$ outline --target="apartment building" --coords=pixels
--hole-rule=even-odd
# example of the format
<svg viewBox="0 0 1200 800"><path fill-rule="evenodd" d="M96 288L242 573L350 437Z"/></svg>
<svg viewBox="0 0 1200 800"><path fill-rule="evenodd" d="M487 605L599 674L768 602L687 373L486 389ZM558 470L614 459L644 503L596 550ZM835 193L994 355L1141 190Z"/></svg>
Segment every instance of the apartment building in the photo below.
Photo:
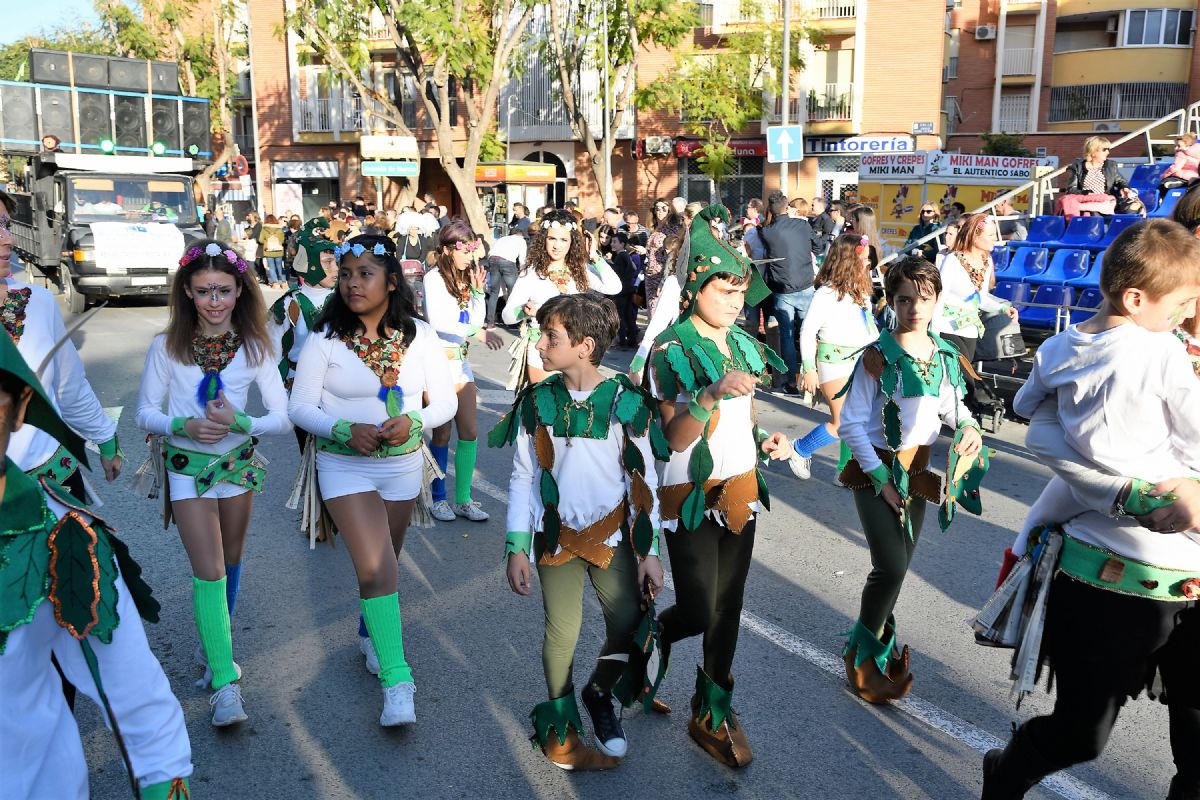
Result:
<svg viewBox="0 0 1200 800"><path fill-rule="evenodd" d="M793 21L819 30L818 42L805 44L804 69L791 76L788 122L805 124L805 158L790 165L788 193L794 196L855 199L859 158L865 152L892 152L940 148L946 131L941 88L947 41L944 6L929 0L791 0ZM294 33L279 37L284 5L276 0L247 0L250 61L240 85L234 132L264 211L313 213L328 200L350 201L356 194L375 199L375 180L363 176L358 140L375 126L371 104L314 57ZM646 206L653 197L681 195L691 200L722 200L739 213L747 200L780 188L780 169L766 160L766 128L782 118L779 99L767 97L767 116L735 136L736 170L717 188L698 170L699 145L675 110L632 112L613 136L613 188L619 204ZM555 165L556 182L529 195L530 205L578 198L586 210L598 210L602 200L583 145L573 137L559 98L557 77L530 52L523 70L501 91L496 120L511 160ZM421 166L417 189L454 208L454 191L439 162L436 142L419 97L424 86L395 67L390 39L380 22L368 35L368 44L377 54L368 79L398 101L406 124L416 137ZM747 5L737 0L710 0L699 7L702 22L680 46L686 53L702 53L721 46L722 35L741 26L781 23L781 1L763 0ZM577 88L597 136L600 131L600 75L583 75ZM647 83L676 64L676 52L658 49L642 55L638 82ZM400 198L399 182L383 179L383 201L388 205ZM459 144L466 143L461 124Z"/></svg>
<svg viewBox="0 0 1200 800"><path fill-rule="evenodd" d="M979 150L979 134L1001 132L1025 135L1024 146L1035 153L1057 156L1063 163L1080 155L1083 139L1098 133L1114 140L1200 98L1200 53L1195 46L1197 0L959 0L947 0L945 102L949 148L970 152ZM1116 155L1145 155L1145 142L1139 138L1117 151Z"/></svg>

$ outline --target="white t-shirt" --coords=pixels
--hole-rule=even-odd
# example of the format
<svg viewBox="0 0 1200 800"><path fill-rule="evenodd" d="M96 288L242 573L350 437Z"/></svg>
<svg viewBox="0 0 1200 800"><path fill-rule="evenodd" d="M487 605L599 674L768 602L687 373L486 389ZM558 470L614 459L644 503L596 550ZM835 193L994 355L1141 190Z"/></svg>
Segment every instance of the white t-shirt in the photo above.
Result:
<svg viewBox="0 0 1200 800"><path fill-rule="evenodd" d="M801 359L804 364L816 364L817 340L825 342L856 348L868 345L878 338L878 331L870 314L866 307L855 302L850 295L843 295L839 300L837 291L827 286L823 286L816 290L802 325L800 335Z"/></svg>
<svg viewBox="0 0 1200 800"><path fill-rule="evenodd" d="M467 321L460 320L464 309L460 308L459 301L448 292L439 270L435 268L424 275L424 280L426 308L428 321L444 344L449 347L459 346L479 330L484 319L486 307L484 297L471 292L466 310Z"/></svg>
<svg viewBox="0 0 1200 800"><path fill-rule="evenodd" d="M575 294L580 292L573 278L569 279L567 288L560 292L559 288L549 277L541 279L533 269L528 269L519 275L507 300L502 316L504 323L511 325L518 321L517 315L529 301L533 301L539 306L549 299L560 294ZM622 287L620 278L611 267L603 259L599 258L588 265L589 289L608 295L615 295L620 293ZM536 321L532 319L531 324L536 325Z"/></svg>
<svg viewBox="0 0 1200 800"><path fill-rule="evenodd" d="M525 263L527 252L527 242L525 237L521 235L507 235L494 240L490 253L492 257L520 264Z"/></svg>
<svg viewBox="0 0 1200 800"><path fill-rule="evenodd" d="M945 306L974 307L981 311L994 313L1002 311L1008 306L1005 302L991 294L990 288L993 272L990 265L983 277L982 288L977 290L973 281L955 253L948 253L939 265L942 282L942 290L932 323L932 329L935 333L956 335L965 338L978 338L979 334L978 329L972 326L956 328L946 310Z"/></svg>

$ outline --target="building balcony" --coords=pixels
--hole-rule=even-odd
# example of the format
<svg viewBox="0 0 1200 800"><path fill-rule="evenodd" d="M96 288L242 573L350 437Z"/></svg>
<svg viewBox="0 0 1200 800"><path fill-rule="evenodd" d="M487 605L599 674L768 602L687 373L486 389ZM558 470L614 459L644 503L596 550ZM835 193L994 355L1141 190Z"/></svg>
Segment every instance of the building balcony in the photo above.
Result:
<svg viewBox="0 0 1200 800"><path fill-rule="evenodd" d="M1002 95L1000 99L999 118L993 126L994 132L1019 134L1029 132L1030 95Z"/></svg>
<svg viewBox="0 0 1200 800"><path fill-rule="evenodd" d="M1187 100L1187 82L1115 82L1052 87L1051 92L1048 122L1053 123L1083 121L1135 120L1150 120L1157 119L1183 107Z"/></svg>
<svg viewBox="0 0 1200 800"><path fill-rule="evenodd" d="M1035 48L1006 48L1003 52L1002 72L1003 76L1033 76L1035 68Z"/></svg>
<svg viewBox="0 0 1200 800"><path fill-rule="evenodd" d="M1057 0L1056 16L1060 18L1073 15L1106 12L1123 12L1128 9L1151 8L1168 8L1195 9L1196 5L1193 0Z"/></svg>
<svg viewBox="0 0 1200 800"><path fill-rule="evenodd" d="M301 132L361 131L363 127L363 111L361 98L356 96L333 98L310 97L299 100L297 104L298 126Z"/></svg>
<svg viewBox="0 0 1200 800"><path fill-rule="evenodd" d="M1144 81L1188 82L1193 51L1189 48L1173 47L1158 47L1114 48L1110 47L1057 53L1053 57L1052 82L1057 86L1084 84L1119 83L1134 77Z"/></svg>
<svg viewBox="0 0 1200 800"><path fill-rule="evenodd" d="M854 89L853 85L826 84L821 92L814 88L808 90L805 94L805 102L806 120L811 122L826 121L847 121L853 119L854 95Z"/></svg>
<svg viewBox="0 0 1200 800"><path fill-rule="evenodd" d="M792 0L790 18L794 21L805 21L825 32L834 33L851 32L855 29L858 10L858 0ZM783 18L783 4L781 0L755 0L744 4L739 0L710 0L711 9L708 25L717 30L729 25L750 25L780 22Z"/></svg>

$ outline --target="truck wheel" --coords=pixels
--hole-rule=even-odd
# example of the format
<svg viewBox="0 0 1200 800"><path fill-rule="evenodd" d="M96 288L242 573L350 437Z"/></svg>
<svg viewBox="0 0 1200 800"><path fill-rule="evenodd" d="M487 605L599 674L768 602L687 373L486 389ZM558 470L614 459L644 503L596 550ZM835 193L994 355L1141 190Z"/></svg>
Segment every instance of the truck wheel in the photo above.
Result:
<svg viewBox="0 0 1200 800"><path fill-rule="evenodd" d="M76 314L81 314L85 312L88 306L86 295L79 291L72 279L68 276L64 276L64 290L68 307L71 313Z"/></svg>

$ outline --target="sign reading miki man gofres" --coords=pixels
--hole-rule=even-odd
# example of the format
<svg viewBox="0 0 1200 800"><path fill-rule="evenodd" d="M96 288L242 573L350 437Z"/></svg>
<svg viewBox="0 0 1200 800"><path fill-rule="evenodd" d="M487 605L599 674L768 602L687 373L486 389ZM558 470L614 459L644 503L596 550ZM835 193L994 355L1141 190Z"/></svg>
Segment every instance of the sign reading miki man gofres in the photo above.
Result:
<svg viewBox="0 0 1200 800"><path fill-rule="evenodd" d="M867 153L862 156L859 172L860 180L885 181L909 181L915 179L927 179L937 182L964 183L1019 183L1032 179L1039 168L1056 168L1058 163L1057 157L1034 158L1030 157L975 155L946 153L939 151L905 153Z"/></svg>

